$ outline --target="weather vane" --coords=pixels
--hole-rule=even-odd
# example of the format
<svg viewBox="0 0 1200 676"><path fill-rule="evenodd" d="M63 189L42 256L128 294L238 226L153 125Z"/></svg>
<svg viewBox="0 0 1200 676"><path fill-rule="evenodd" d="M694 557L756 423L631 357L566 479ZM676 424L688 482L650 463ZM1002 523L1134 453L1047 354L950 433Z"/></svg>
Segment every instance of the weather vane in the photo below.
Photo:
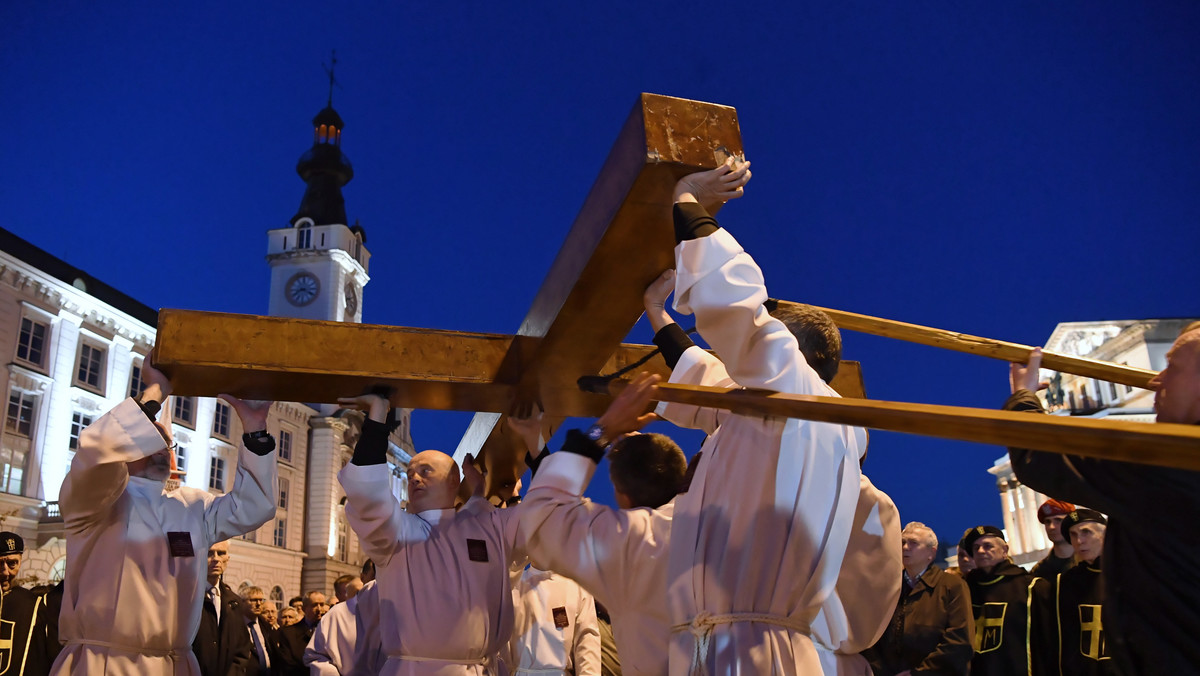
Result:
<svg viewBox="0 0 1200 676"><path fill-rule="evenodd" d="M335 84L340 88L340 84L335 80L334 69L337 63L336 56L336 50L331 50L331 64L328 66L322 65L329 77L329 85L328 106L332 108L332 99L333 89Z"/></svg>

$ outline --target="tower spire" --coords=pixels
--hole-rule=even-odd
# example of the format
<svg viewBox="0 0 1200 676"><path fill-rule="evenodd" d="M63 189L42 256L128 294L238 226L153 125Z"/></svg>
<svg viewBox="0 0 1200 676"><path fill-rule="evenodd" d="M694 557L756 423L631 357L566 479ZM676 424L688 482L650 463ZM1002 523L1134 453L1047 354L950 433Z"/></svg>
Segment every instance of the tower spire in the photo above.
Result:
<svg viewBox="0 0 1200 676"><path fill-rule="evenodd" d="M334 70L337 62L336 57L336 50L331 50L331 59L330 64L327 68L323 63L322 65L329 78L329 90L327 104L328 107L332 107L332 96L335 83L340 87L340 83L336 82Z"/></svg>

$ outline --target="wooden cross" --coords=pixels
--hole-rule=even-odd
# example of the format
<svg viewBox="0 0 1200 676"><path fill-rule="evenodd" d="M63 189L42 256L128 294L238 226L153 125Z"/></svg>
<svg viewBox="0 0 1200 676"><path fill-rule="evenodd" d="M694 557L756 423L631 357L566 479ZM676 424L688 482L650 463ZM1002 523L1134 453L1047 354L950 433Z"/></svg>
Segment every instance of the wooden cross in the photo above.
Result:
<svg viewBox="0 0 1200 676"><path fill-rule="evenodd" d="M329 402L379 383L393 386L392 404L408 408L478 411L454 456L481 452L488 469L488 492L520 476L524 448L517 453L501 419L517 401L541 403L551 425L567 417L599 416L607 405L608 396L580 392L575 381L582 375L610 372L645 355L652 348L620 344L643 311L642 296L647 285L674 264L671 216L674 183L685 174L718 166L729 156L743 154L736 111L732 107L643 93L631 112L515 337L511 336L162 309L152 362L171 378L176 394L210 397L222 392L258 399ZM838 385L847 396L863 395L857 363L844 364ZM665 375L669 370L659 357L646 366Z"/></svg>

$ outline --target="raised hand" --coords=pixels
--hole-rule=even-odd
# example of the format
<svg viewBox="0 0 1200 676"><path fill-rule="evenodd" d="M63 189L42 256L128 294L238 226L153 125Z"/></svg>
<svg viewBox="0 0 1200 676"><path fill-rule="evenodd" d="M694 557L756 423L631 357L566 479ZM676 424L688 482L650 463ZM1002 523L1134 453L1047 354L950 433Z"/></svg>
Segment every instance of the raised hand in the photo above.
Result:
<svg viewBox="0 0 1200 676"><path fill-rule="evenodd" d="M241 421L244 433L250 433L265 430L268 412L273 402L269 401L243 400L228 394L221 394L217 397L229 404L235 411Z"/></svg>
<svg viewBox="0 0 1200 676"><path fill-rule="evenodd" d="M608 439L615 439L621 436L638 430L657 419L657 415L648 409L657 394L658 384L662 379L659 375L641 371L633 380L613 401L603 415L596 422L603 428Z"/></svg>
<svg viewBox="0 0 1200 676"><path fill-rule="evenodd" d="M369 393L351 397L338 398L339 407L361 410L365 411L371 420L381 423L386 422L388 413L391 407L389 400L378 394Z"/></svg>
<svg viewBox="0 0 1200 676"><path fill-rule="evenodd" d="M472 454L466 455L462 464L463 480L467 487L469 495L474 496L484 496L484 475L478 468Z"/></svg>
<svg viewBox="0 0 1200 676"><path fill-rule="evenodd" d="M173 388L167 376L153 366L147 357L142 364L141 379L146 386L139 398L143 403L152 400L161 403L171 394Z"/></svg>
<svg viewBox="0 0 1200 676"><path fill-rule="evenodd" d="M751 177L750 162L738 160L730 157L720 166L711 170L694 173L684 177L677 182L674 194L674 202L699 202L709 214L715 214L726 201L741 197L744 193L744 187Z"/></svg>
<svg viewBox="0 0 1200 676"><path fill-rule="evenodd" d="M516 413L512 413L507 419L508 427L521 438L525 445L527 452L535 456L541 451L543 431L542 425L543 411L534 403L532 410L520 416Z"/></svg>
<svg viewBox="0 0 1200 676"><path fill-rule="evenodd" d="M1049 383L1040 381L1040 366L1042 359L1042 351L1040 347L1035 347L1030 353L1028 360L1025 364L1015 363L1010 363L1010 387L1012 394L1022 389L1035 392L1048 387Z"/></svg>

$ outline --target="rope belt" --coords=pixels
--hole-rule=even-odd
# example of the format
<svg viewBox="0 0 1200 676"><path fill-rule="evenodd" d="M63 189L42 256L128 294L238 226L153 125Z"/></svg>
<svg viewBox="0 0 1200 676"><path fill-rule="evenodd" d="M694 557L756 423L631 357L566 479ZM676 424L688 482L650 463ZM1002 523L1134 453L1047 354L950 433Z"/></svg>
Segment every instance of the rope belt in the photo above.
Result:
<svg viewBox="0 0 1200 676"><path fill-rule="evenodd" d="M807 636L810 632L809 622L789 617L759 613L739 613L715 614L702 610L689 622L675 625L671 627L672 634L687 631L694 636L694 647L692 663L689 673L704 676L708 673L706 665L713 628L720 625L751 622L768 624L789 629Z"/></svg>
<svg viewBox="0 0 1200 676"><path fill-rule="evenodd" d="M396 653L387 653L388 659L395 659L404 661L423 662L438 662L452 664L485 666L488 662L487 658L483 657L477 658L435 658Z"/></svg>
<svg viewBox="0 0 1200 676"><path fill-rule="evenodd" d="M67 639L65 646L78 645L91 646L117 650L126 653L165 658L175 661L179 661L179 654L191 651L191 647L159 649L129 646L110 642L88 639Z"/></svg>

